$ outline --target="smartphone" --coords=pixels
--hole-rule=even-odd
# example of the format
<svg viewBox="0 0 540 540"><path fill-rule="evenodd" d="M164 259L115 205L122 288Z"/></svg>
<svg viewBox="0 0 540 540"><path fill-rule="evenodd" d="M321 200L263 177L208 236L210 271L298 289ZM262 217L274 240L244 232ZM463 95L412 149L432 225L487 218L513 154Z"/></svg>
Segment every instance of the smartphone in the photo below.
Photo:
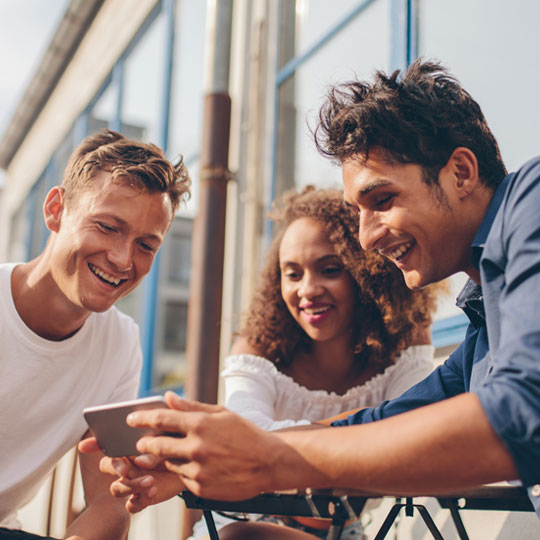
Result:
<svg viewBox="0 0 540 540"><path fill-rule="evenodd" d="M132 411L162 408L168 408L162 396L153 396L134 400L85 408L83 412L86 421L104 454L111 457L133 456L141 454L136 448L137 440L146 435L157 435L156 431L150 428L133 428L126 423L126 418Z"/></svg>

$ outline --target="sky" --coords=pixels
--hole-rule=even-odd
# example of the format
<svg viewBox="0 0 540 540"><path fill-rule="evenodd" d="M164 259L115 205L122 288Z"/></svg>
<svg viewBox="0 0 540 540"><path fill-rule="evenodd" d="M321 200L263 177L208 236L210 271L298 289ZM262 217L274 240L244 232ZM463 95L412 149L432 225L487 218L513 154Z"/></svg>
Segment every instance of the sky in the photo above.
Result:
<svg viewBox="0 0 540 540"><path fill-rule="evenodd" d="M48 46L61 19L71 0L0 0L0 140L28 84L35 72Z"/></svg>

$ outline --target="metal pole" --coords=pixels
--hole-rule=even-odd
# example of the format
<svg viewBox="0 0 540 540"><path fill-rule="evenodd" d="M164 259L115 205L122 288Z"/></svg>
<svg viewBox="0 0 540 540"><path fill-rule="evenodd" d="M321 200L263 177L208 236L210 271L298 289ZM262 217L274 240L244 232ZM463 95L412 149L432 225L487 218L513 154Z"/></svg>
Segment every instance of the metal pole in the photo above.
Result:
<svg viewBox="0 0 540 540"><path fill-rule="evenodd" d="M188 311L187 364L186 395L190 398L214 404L217 400L222 297L227 183L230 175L228 165L231 102L228 90L230 59L232 15L233 0L209 0L207 16L208 34L207 39L208 47L206 64L208 68L205 93L203 135L201 152L200 193L199 211L194 223L189 307Z"/></svg>

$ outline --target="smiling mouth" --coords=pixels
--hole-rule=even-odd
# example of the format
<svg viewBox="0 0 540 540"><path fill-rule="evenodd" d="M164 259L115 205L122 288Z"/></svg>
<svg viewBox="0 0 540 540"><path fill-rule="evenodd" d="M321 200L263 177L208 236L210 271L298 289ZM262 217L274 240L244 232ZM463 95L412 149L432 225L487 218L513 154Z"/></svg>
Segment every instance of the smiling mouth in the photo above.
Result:
<svg viewBox="0 0 540 540"><path fill-rule="evenodd" d="M89 262L88 266L92 273L102 281L105 283L114 287L118 287L121 284L127 280L125 279L118 278L106 273Z"/></svg>
<svg viewBox="0 0 540 540"><path fill-rule="evenodd" d="M319 315L326 312L330 310L332 308L329 306L324 306L326 307L312 308L301 308L302 310L305 314L310 316Z"/></svg>
<svg viewBox="0 0 540 540"><path fill-rule="evenodd" d="M401 245L397 248L392 251L389 251L383 254L383 255L392 260L398 262L403 259L403 258L410 250L413 246L415 242L411 241Z"/></svg>

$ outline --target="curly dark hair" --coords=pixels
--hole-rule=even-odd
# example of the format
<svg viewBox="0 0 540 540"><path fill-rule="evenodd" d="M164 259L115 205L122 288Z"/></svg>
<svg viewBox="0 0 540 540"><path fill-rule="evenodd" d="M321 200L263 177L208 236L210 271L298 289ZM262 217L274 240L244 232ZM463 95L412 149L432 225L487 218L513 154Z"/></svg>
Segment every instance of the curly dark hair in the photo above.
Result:
<svg viewBox="0 0 540 540"><path fill-rule="evenodd" d="M322 224L330 242L355 282L357 294L353 331L354 341L354 353L359 361L379 365L381 371L396 360L399 353L410 345L418 325L429 325L436 302L435 286L416 291L410 290L405 284L402 274L394 264L377 253L362 250L357 237L357 223L355 213L344 203L342 190L333 189L316 189L310 185L298 193L291 191L286 193L274 206L271 217L276 224L277 232L269 249L258 287L252 300L239 334L244 337L253 348L275 363L288 364L299 350L309 351L312 341L292 317L281 295L281 276L279 260L279 248L286 229L295 220L305 217L313 218Z"/></svg>
<svg viewBox="0 0 540 540"><path fill-rule="evenodd" d="M479 105L438 62L418 59L403 73L397 70L389 76L381 71L376 72L373 83L358 81L348 82L331 88L319 112L318 123L313 133L316 146L321 154L340 163L349 158L368 159L370 150L381 149L389 163L416 164L422 167L424 180L430 186L437 186L440 171L447 163L453 151L459 146L469 148L477 157L481 182L494 189L507 174L496 140L489 128Z"/></svg>

